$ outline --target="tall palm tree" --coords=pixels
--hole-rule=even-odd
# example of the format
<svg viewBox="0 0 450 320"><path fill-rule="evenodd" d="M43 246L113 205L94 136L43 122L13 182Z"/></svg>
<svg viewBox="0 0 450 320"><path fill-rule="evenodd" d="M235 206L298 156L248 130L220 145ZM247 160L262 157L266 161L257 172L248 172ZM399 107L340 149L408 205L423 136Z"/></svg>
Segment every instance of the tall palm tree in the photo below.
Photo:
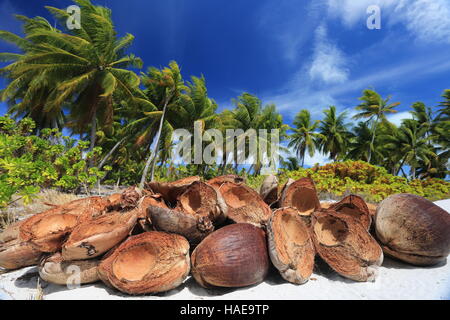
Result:
<svg viewBox="0 0 450 320"><path fill-rule="evenodd" d="M106 126L111 125L114 112L114 95L118 93L125 95L132 101L139 92L138 86L141 80L134 72L125 68L132 67L142 67L142 61L133 55L126 55L125 50L132 42L134 37L130 34L118 39L111 17L111 12L108 8L92 5L89 0L74 0L80 6L83 22L80 29L71 30L69 34L41 28L34 29L26 38L35 44L28 48L25 55L3 69L7 72L13 74L17 81L23 78L29 78L39 75L41 81L51 84L56 84L47 97L44 111L61 110L62 106L68 105L70 112L70 125L76 133L86 133L90 140L90 152L95 146L98 121ZM64 10L52 7L46 7L53 15L57 19L64 25L69 17L68 13ZM13 90L14 81L4 91ZM90 123L90 132L86 131Z"/></svg>
<svg viewBox="0 0 450 320"><path fill-rule="evenodd" d="M166 121L166 113L168 109L175 108L180 102L180 97L186 89L179 66L175 61L171 61L168 67L161 69L151 67L146 74L142 74L142 81L145 87L145 94L147 98L146 106L151 110L144 113L144 118L137 120L139 122L150 121L151 125L144 128L144 131L140 134L140 139L148 140L155 143L153 151L149 153L140 182L140 187L144 186L150 165L152 166L151 175L151 182L154 178L154 170L160 146L160 142L163 132L167 133L164 139L170 139L170 132L173 132L173 127L169 121ZM154 126L155 123L159 123L157 130ZM135 126L136 122L131 125Z"/></svg>
<svg viewBox="0 0 450 320"><path fill-rule="evenodd" d="M370 145L368 149L368 162L371 162L372 155L372 151L374 147L374 143L376 131L378 125L381 120L386 120L386 114L398 112L394 108L400 104L399 102L393 103L389 103L391 98L390 96L384 99L374 90L367 89L363 91L363 95L358 100L364 101L355 108L361 112L352 117L355 119L360 119L365 118L372 122L372 134L371 141Z"/></svg>
<svg viewBox="0 0 450 320"><path fill-rule="evenodd" d="M329 153L331 159L335 161L339 158L344 156L347 150L348 146L348 142L351 135L348 129L349 125L345 123L346 113L347 112L343 112L337 115L336 108L335 106L331 106L324 111L325 116L321 123L319 128L319 132L321 136L319 140L319 148L322 153Z"/></svg>
<svg viewBox="0 0 450 320"><path fill-rule="evenodd" d="M426 166L430 164L432 158L436 158L437 156L428 142L433 137L426 137L426 128L421 126L416 120L406 119L399 128L396 135L391 138L388 147L397 152L402 157L402 161L400 165L400 169L404 163L409 165L411 169L411 178L414 179L417 177L416 172L420 166L420 162L423 162Z"/></svg>
<svg viewBox="0 0 450 320"><path fill-rule="evenodd" d="M319 133L315 132L318 128L320 124L319 120L312 122L310 112L307 110L302 110L296 115L293 123L295 127L293 130L294 132L289 136L290 141L287 147L293 147L295 151L297 156L301 161L301 166L304 167L304 163L306 152L308 152L309 156L312 157L314 156L315 152L318 147L321 136Z"/></svg>

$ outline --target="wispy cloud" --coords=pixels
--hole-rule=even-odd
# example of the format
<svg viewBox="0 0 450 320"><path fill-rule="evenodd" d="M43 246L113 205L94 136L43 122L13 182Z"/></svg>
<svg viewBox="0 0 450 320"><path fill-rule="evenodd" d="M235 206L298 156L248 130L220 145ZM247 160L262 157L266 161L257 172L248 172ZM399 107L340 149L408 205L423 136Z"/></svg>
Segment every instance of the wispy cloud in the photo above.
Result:
<svg viewBox="0 0 450 320"><path fill-rule="evenodd" d="M358 24L365 27L365 22L368 16L366 12L367 8L371 5L377 5L381 7L382 21L382 26L390 26L400 24L416 39L422 42L429 43L429 42L450 43L450 2L446 0L345 0L326 0L328 4L329 17L339 18L347 27L351 28Z"/></svg>
<svg viewBox="0 0 450 320"><path fill-rule="evenodd" d="M349 71L344 53L333 43L327 38L327 28L325 24L321 24L316 30L315 35L315 40L313 60L309 69L309 76L312 81L319 81L330 84L342 83L348 79Z"/></svg>
<svg viewBox="0 0 450 320"><path fill-rule="evenodd" d="M402 124L400 123L405 119L412 119L412 115L410 112L406 111L402 112L400 112L387 116L387 119L391 122L398 126Z"/></svg>

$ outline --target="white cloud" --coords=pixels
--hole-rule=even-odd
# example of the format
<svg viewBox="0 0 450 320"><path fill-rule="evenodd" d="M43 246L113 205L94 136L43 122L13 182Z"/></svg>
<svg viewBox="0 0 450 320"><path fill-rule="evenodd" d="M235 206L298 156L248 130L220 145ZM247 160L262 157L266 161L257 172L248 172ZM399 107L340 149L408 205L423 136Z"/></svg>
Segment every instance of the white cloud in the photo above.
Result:
<svg viewBox="0 0 450 320"><path fill-rule="evenodd" d="M382 24L382 29L386 26L397 24L401 24L417 39L423 42L441 42L450 43L450 1L446 0L348 0L327 0L329 16L336 18L340 18L347 27L354 27L358 22L364 27L368 16L366 10L371 5L377 5L381 8Z"/></svg>
<svg viewBox="0 0 450 320"><path fill-rule="evenodd" d="M329 40L327 36L327 28L325 24L321 24L316 30L315 35L315 42L313 60L309 69L309 75L312 81L323 81L328 84L335 83L342 83L348 79L349 72L345 56L338 47Z"/></svg>
<svg viewBox="0 0 450 320"><path fill-rule="evenodd" d="M387 119L391 122L397 126L401 125L402 120L407 119L412 119L412 115L410 112L406 111L402 112L400 112L387 116Z"/></svg>

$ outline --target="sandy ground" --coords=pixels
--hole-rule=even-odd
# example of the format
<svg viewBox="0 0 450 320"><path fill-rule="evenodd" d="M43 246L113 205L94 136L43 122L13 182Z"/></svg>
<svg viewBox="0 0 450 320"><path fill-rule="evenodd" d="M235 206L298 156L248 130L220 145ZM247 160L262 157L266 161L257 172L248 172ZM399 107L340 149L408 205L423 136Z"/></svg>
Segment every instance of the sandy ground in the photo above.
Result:
<svg viewBox="0 0 450 320"><path fill-rule="evenodd" d="M293 285L283 280L275 270L271 270L270 274L264 282L254 286L237 289L202 289L191 276L179 287L163 294L131 297L106 287L101 283L85 285L75 289L69 289L64 286L42 283L44 299L48 300L61 299L97 299L145 299L149 300L168 299L185 299L192 300L215 299L255 299L292 300L301 299L415 299L450 299L450 263L445 263L430 268L421 268L408 265L389 258L385 258L376 281L368 283L359 283L348 280L338 275L326 266L321 264L317 265L310 281L303 285ZM0 299L34 299L37 293L37 286L38 276L36 267L30 267L0 275ZM435 202L446 210L450 212L450 199Z"/></svg>

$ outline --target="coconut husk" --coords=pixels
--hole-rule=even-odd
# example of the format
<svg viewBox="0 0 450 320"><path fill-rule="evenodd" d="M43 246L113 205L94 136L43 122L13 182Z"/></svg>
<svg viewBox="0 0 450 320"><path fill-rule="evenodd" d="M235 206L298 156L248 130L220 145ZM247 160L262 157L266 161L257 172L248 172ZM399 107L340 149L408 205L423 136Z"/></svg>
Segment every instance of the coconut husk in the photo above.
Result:
<svg viewBox="0 0 450 320"><path fill-rule="evenodd" d="M22 241L19 239L14 239L0 244L0 267L5 269L12 270L17 269L28 266L36 265L39 261L42 253L29 243Z"/></svg>
<svg viewBox="0 0 450 320"><path fill-rule="evenodd" d="M376 236L382 245L383 251L388 255L410 264L422 266L433 265L441 262L445 262L450 251L450 216L448 212L425 198L416 195L408 194L397 194L384 199L379 205L376 212L375 221Z"/></svg>
<svg viewBox="0 0 450 320"><path fill-rule="evenodd" d="M230 175L225 175L216 177L207 181L207 183L216 189L220 189L221 185L227 182L231 182L237 184L246 183L245 178L237 175L229 174Z"/></svg>
<svg viewBox="0 0 450 320"><path fill-rule="evenodd" d="M198 243L214 230L214 226L212 220L207 216L194 215L173 209L151 206L147 207L147 214L154 228L158 230L181 235L188 239L191 244L194 245Z"/></svg>
<svg viewBox="0 0 450 320"><path fill-rule="evenodd" d="M219 190L228 207L228 218L236 223L249 223L259 227L264 227L267 223L271 216L272 212L268 205L263 200L257 192L244 184L237 184L230 182L224 182L219 189Z"/></svg>
<svg viewBox="0 0 450 320"><path fill-rule="evenodd" d="M77 225L79 216L68 213L61 213L61 209L57 207L31 217L24 221L19 228L20 230L20 238L22 241L29 242L37 249L42 252L46 252L51 253L60 250L66 237L73 229Z"/></svg>
<svg viewBox="0 0 450 320"><path fill-rule="evenodd" d="M316 251L323 260L333 269L342 276L357 281L374 281L377 275L377 269L382 264L383 258L383 251L376 241L361 224L350 217L338 213L330 209L315 212L312 218L312 226L313 239Z"/></svg>
<svg viewBox="0 0 450 320"><path fill-rule="evenodd" d="M0 244L19 238L20 231L20 226L23 222L23 220L20 220L6 227L0 234Z"/></svg>
<svg viewBox="0 0 450 320"><path fill-rule="evenodd" d="M360 197L355 195L349 195L344 198L339 202L332 204L329 208L341 214L348 216L352 218L356 221L360 223L368 230L369 230L372 222L372 218L369 211L368 207L364 200Z"/></svg>
<svg viewBox="0 0 450 320"><path fill-rule="evenodd" d="M97 270L100 260L95 259L75 261L64 261L64 260L60 252L51 255L42 259L39 264L39 274L42 279L48 282L60 285L78 285L96 282L100 280L98 276Z"/></svg>
<svg viewBox="0 0 450 320"><path fill-rule="evenodd" d="M178 235L161 232L153 231L131 237L115 249L103 259L98 268L98 273L101 280L120 291L130 294L144 294L162 292L176 288L185 280L189 273L190 269L189 244L186 239Z"/></svg>
<svg viewBox="0 0 450 320"><path fill-rule="evenodd" d="M102 215L107 212L110 205L110 201L106 198L97 196L94 196L75 200L65 204L56 206L53 209L62 214L69 214L79 216L79 220L85 221Z"/></svg>
<svg viewBox="0 0 450 320"><path fill-rule="evenodd" d="M134 208L138 206L139 202L143 195L143 193L138 187L132 186L119 193L113 194L107 197L110 203L108 207L109 211L120 211L129 210Z"/></svg>
<svg viewBox="0 0 450 320"><path fill-rule="evenodd" d="M145 188L149 191L154 194L161 194L165 201L172 204L175 203L179 195L181 195L187 188L189 186L194 182L201 181L200 177L195 176L185 178L172 182L164 182L166 183L159 182L155 182L155 181L147 183Z"/></svg>
<svg viewBox="0 0 450 320"><path fill-rule="evenodd" d="M147 215L147 207L154 206L168 209L167 205L165 204L164 200L160 194L150 194L142 197L138 206L137 217L137 224L143 232L152 231L152 226L151 221Z"/></svg>
<svg viewBox="0 0 450 320"><path fill-rule="evenodd" d="M280 203L280 207L293 207L297 209L301 215L306 217L310 217L313 212L321 208L320 203L314 183L311 178L303 178L291 183L287 183L281 195Z"/></svg>
<svg viewBox="0 0 450 320"><path fill-rule="evenodd" d="M177 202L176 210L195 216L208 217L214 225L219 225L224 222L227 216L228 208L221 194L211 186L205 183L197 181L193 183L178 197Z"/></svg>
<svg viewBox="0 0 450 320"><path fill-rule="evenodd" d="M274 175L268 175L264 180L260 188L260 194L262 198L269 206L277 202L278 198L278 180L276 176Z"/></svg>
<svg viewBox="0 0 450 320"><path fill-rule="evenodd" d="M137 215L139 208L124 213L118 212L113 212L95 219L78 224L73 230L67 240L62 247L62 255L64 260L74 260L91 259L104 253L122 241L128 236L135 225L137 220Z"/></svg>
<svg viewBox="0 0 450 320"><path fill-rule="evenodd" d="M313 242L308 228L301 216L295 208L281 208L274 211L267 228L268 238L269 255L273 264L277 268L284 279L292 283L298 284L302 284L308 281L313 271L314 265L315 251Z"/></svg>
<svg viewBox="0 0 450 320"><path fill-rule="evenodd" d="M192 274L196 281L202 286L206 288L215 286L224 287L242 287L252 285L260 282L264 280L268 272L269 264L265 234L263 230L250 224L241 223L226 226L214 232L203 240L196 248L193 252L191 258Z"/></svg>

